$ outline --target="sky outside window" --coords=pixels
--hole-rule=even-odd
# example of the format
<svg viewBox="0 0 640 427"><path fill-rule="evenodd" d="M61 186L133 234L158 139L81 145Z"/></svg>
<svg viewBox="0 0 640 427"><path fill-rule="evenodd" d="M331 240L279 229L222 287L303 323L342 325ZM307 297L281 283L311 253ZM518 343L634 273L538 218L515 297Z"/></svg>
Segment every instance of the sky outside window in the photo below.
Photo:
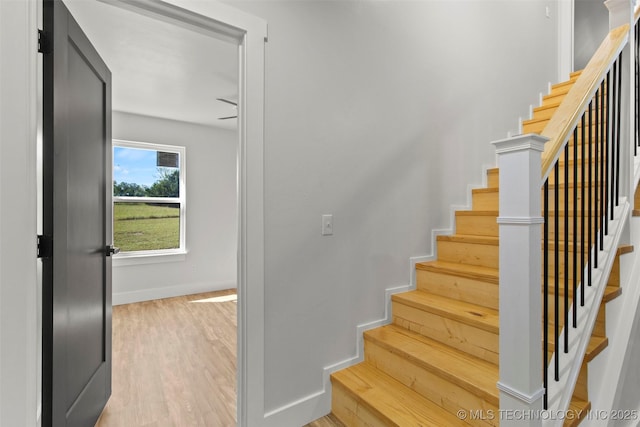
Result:
<svg viewBox="0 0 640 427"><path fill-rule="evenodd" d="M150 150L116 146L114 149L114 155L113 180L119 183L122 182L133 183L149 187L158 179L157 154L157 150Z"/></svg>

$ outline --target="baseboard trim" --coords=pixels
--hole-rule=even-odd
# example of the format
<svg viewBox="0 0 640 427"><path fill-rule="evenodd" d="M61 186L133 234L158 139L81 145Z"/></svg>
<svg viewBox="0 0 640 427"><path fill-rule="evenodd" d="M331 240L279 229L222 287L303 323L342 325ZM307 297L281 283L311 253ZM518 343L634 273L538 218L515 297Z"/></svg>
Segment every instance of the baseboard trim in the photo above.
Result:
<svg viewBox="0 0 640 427"><path fill-rule="evenodd" d="M344 369L363 361L364 353L364 342L363 335L365 331L391 323L391 296L394 294L409 291L415 288L415 284L408 284L385 289L385 311L384 318L362 324L357 326L357 339L356 354L349 358L326 367L323 370L323 385L322 389L303 398L266 413L265 418L265 425L271 427L277 427L285 425L303 425L327 415L331 410L331 390L330 375L334 372ZM415 263L431 259L431 256L411 258L411 264L415 269Z"/></svg>
<svg viewBox="0 0 640 427"><path fill-rule="evenodd" d="M221 282L199 282L163 287L142 289L134 291L113 293L112 298L112 305L119 305L172 297L188 295L236 288L236 282L228 281Z"/></svg>

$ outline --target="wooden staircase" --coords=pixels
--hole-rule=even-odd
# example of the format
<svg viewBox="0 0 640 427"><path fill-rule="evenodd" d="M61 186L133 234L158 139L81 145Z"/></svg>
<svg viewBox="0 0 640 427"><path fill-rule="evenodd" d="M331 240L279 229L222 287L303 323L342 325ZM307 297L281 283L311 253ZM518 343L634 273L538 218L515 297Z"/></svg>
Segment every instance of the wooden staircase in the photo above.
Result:
<svg viewBox="0 0 640 427"><path fill-rule="evenodd" d="M499 244L497 219L498 213L498 169L489 169L487 173L487 187L472 190L472 210L455 212L456 233L450 236L437 236L437 260L416 265L417 290L392 295L392 324L364 332L364 362L332 374L332 414L347 426L499 426L498 362L499 358L498 278ZM589 408L587 390L587 363L606 347L605 303L619 295L619 260L616 259L580 378L576 387L571 409L578 411ZM534 117L523 124L523 133L541 132L580 73L574 73L569 81L554 86L542 105L534 110ZM577 425L580 420L573 416L565 425ZM626 247L619 250L619 255L631 249Z"/></svg>

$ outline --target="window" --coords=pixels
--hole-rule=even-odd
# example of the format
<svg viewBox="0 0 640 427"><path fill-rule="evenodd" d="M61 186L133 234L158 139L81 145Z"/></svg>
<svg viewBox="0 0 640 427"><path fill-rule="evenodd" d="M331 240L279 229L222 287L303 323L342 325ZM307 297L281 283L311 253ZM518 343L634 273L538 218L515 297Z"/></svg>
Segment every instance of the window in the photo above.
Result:
<svg viewBox="0 0 640 427"><path fill-rule="evenodd" d="M120 257L185 252L185 147L113 140L113 244L121 250Z"/></svg>

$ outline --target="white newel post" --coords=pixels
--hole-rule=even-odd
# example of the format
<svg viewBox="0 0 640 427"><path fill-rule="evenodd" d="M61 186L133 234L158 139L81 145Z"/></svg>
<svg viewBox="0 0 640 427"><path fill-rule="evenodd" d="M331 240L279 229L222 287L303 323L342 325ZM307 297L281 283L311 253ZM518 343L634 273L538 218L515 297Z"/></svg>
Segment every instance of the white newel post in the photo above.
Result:
<svg viewBox="0 0 640 427"><path fill-rule="evenodd" d="M543 407L542 343L541 260L541 233L543 221L541 214L541 156L547 138L532 133L494 142L498 156L499 174L499 266L499 311L500 315L499 358L500 421L502 426L541 426L540 412Z"/></svg>

